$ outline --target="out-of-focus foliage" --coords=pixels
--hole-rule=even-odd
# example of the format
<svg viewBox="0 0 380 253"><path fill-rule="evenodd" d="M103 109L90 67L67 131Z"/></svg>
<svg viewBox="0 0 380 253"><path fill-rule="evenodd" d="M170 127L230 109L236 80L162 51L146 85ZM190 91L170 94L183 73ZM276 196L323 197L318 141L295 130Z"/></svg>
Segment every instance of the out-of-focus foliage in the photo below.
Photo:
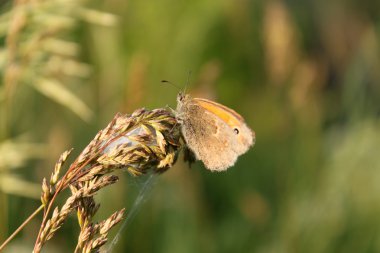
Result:
<svg viewBox="0 0 380 253"><path fill-rule="evenodd" d="M139 107L155 108L169 105L175 109L176 88L159 83L163 78L180 85L184 84L189 70L193 73L185 90L196 96L214 99L238 111L256 132L257 141L255 147L240 158L236 166L223 173L210 173L199 162L190 169L180 163L160 176L149 197L123 235L115 252L261 252L380 252L380 182L380 121L380 1L250 1L246 0L202 1L85 1L41 0L0 3L0 32L1 38L0 69L0 241L4 240L39 204L31 198L44 176L50 175L55 162L64 150L74 146L77 155L99 129L103 128L116 112L130 112ZM135 198L133 194L144 183L127 176L110 189L97 196L101 206L100 215L106 216L125 205L128 210ZM62 231L48 245L47 252L68 252L60 246L64 242L71 249L76 243L77 226L74 222L65 224ZM37 220L30 224L10 246L8 252L20 252L24 247L29 253L40 224ZM22 2L34 3L28 8L20 8ZM11 16L16 15L23 23L18 23Z"/></svg>

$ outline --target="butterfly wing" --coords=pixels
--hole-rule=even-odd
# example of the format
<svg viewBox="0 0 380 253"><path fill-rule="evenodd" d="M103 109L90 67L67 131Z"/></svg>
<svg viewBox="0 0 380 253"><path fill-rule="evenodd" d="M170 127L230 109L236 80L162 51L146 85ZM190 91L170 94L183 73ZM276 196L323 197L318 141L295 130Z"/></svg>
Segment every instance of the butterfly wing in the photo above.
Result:
<svg viewBox="0 0 380 253"><path fill-rule="evenodd" d="M222 171L233 165L236 161L239 154L236 148L238 143L233 130L222 120L203 108L203 107L196 103L189 103L182 105L180 112L179 113L181 120L182 133L187 143L187 145L194 153L197 159L202 160L207 168L213 171Z"/></svg>
<svg viewBox="0 0 380 253"><path fill-rule="evenodd" d="M235 133L231 134L232 139L237 139L236 145L232 147L237 154L240 155L246 152L255 142L255 133L246 125L242 116L232 109L225 106L216 102L207 99L199 98L192 99L203 108L215 116L224 123L227 124L230 130L229 132L231 133L231 130Z"/></svg>

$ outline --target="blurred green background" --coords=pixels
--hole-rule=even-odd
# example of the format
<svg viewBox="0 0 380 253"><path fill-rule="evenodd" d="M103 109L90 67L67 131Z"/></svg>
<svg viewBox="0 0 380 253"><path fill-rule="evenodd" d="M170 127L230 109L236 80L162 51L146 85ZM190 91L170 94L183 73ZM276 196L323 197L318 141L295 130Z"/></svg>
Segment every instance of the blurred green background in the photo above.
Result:
<svg viewBox="0 0 380 253"><path fill-rule="evenodd" d="M194 96L213 99L238 111L256 132L257 144L225 173L210 173L199 161L189 169L181 160L167 172L159 176L141 209L123 234L115 252L163 252L168 253L217 252L221 253L240 252L276 253L281 252L380 252L380 2L373 0L256 1L252 0L190 1L151 1L141 0L119 1L18 0L0 2L0 35L0 243L39 205L40 185L43 177L49 177L60 154L71 147L75 148L73 158L81 151L99 130L106 126L116 112L130 113L137 108L175 107L177 90L170 86L161 84L160 80L167 79L181 86L185 84L188 71L193 71L187 91ZM130 208L144 180L120 173L121 181L98 194L97 199L101 204L98 220L123 207ZM75 246L79 229L73 216L47 245L45 252L70 252ZM5 252L31 252L41 219L33 220L11 244Z"/></svg>

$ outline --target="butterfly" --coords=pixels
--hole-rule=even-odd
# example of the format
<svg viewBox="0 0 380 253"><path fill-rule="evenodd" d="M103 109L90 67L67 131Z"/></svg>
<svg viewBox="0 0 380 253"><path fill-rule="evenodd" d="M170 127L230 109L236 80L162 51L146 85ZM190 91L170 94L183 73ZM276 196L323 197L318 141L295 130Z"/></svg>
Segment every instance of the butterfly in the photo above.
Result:
<svg viewBox="0 0 380 253"><path fill-rule="evenodd" d="M187 146L194 154L196 159L200 160L205 164L206 168L212 171L223 171L234 165L238 157L246 152L254 144L256 139L255 132L250 129L246 124L242 116L230 108L210 100L201 98L193 98L189 95L180 92L177 97L176 119L181 126L181 131Z"/></svg>

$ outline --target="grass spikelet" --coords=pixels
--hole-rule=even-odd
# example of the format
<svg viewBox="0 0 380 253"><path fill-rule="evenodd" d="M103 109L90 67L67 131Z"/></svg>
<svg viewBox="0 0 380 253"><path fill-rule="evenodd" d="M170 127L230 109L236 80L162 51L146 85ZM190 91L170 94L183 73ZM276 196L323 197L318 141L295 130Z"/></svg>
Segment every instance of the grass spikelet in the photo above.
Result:
<svg viewBox="0 0 380 253"><path fill-rule="evenodd" d="M124 209L116 212L103 222L93 223L92 219L100 205L96 203L93 197L99 190L118 181L118 177L108 174L119 169L124 169L136 177L152 170L156 173L163 173L175 163L180 146L180 131L174 116L168 110L162 109L150 110L140 109L129 115L117 114L107 127L101 130L70 166L67 172L58 180L61 169L71 152L70 150L63 153L56 164L48 185L47 179L43 179L41 201L45 209L44 216L36 242L34 252L40 252L45 243L54 236L56 232L63 224L70 213L76 210L80 232L75 252L97 252L107 241L108 231L123 218ZM71 195L61 208L55 207L50 219L48 214L53 207L53 203L57 195L68 187L71 191Z"/></svg>

